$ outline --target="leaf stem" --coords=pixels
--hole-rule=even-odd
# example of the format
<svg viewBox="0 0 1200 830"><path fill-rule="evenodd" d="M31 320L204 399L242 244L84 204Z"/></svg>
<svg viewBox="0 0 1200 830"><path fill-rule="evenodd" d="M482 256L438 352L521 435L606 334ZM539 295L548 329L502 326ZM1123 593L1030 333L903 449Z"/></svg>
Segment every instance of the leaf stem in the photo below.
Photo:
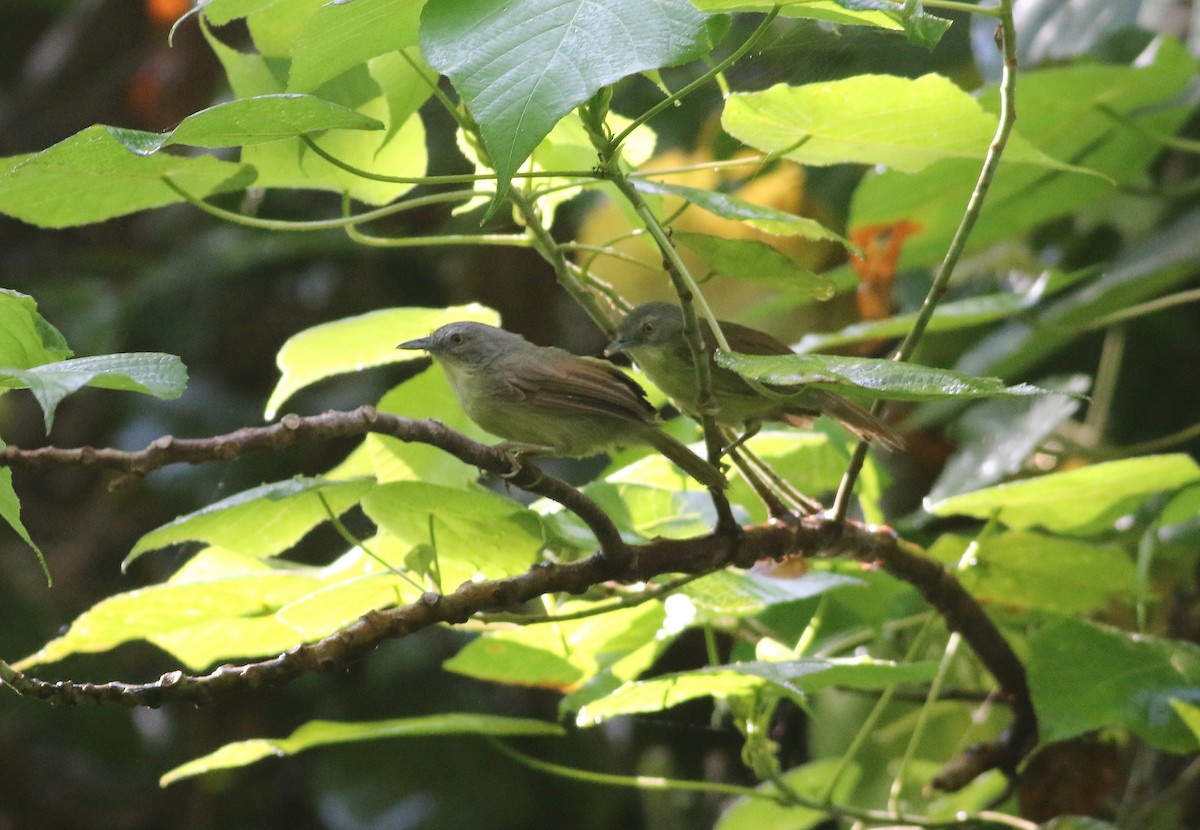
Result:
<svg viewBox="0 0 1200 830"><path fill-rule="evenodd" d="M247 227L275 231L312 231L341 229L372 221L402 212L433 204L469 200L478 194L472 190L455 190L406 200L360 214L333 219L301 221L263 219L220 208L187 192L168 177L164 176L160 179L171 189L196 208L217 218Z"/></svg>
<svg viewBox="0 0 1200 830"><path fill-rule="evenodd" d="M365 179L387 183L422 185L460 184L481 181L495 181L498 177L495 173L473 174L459 174L403 177L380 174L352 165L334 156L319 146L309 135L300 136L305 145L324 160L345 171ZM596 179L596 174L591 171L521 171L513 173L513 178L565 178Z"/></svg>
<svg viewBox="0 0 1200 830"><path fill-rule="evenodd" d="M925 701L917 715L916 722L910 735L895 778L891 786L888 798L888 809L898 814L902 814L900 803L906 771L911 763L917 748L925 733L931 708L941 695L941 690L947 674L956 656L962 639L960 633L952 632L948 640L936 673L929 687Z"/></svg>
<svg viewBox="0 0 1200 830"><path fill-rule="evenodd" d="M532 246L553 268L559 283L588 314L606 336L613 336L616 328L612 312L601 305L596 295L579 277L566 258L564 252L544 225L540 213L531 199L518 188L510 188L505 197L516 207L532 237Z"/></svg>
<svg viewBox="0 0 1200 830"><path fill-rule="evenodd" d="M727 795L775 802L787 806L801 807L856 819L864 822L894 824L901 821L905 824L929 829L977 827L980 822L989 822L1023 830L1037 830L1036 824L1005 814L996 812L964 813L955 819L939 820L908 816L902 817L889 812L821 803L801 796L776 784L775 791L729 784L665 778L660 776L628 775L595 772L562 765L536 758L520 751L494 736L483 735L484 739L498 751L516 762L535 770L568 779L601 785L625 787L646 791L686 791Z"/></svg>
<svg viewBox="0 0 1200 830"><path fill-rule="evenodd" d="M947 293L949 280L964 251L969 237L976 223L1016 119L1016 36L1012 12L1012 0L1000 0L995 12L998 19L998 43L1004 58L1000 86L1001 110L995 134L990 144L975 186L958 227L913 324L893 359L899 362L910 360L939 303ZM835 522L845 522L853 489L866 457L870 442L860 441L844 475L835 498L832 514ZM875 415L882 411L882 403L877 401L871 410Z"/></svg>
<svg viewBox="0 0 1200 830"><path fill-rule="evenodd" d="M620 169L619 151L614 155L601 154L601 165L606 175L630 204L655 242L663 258L663 264L679 297L684 323L684 334L693 357L698 389L697 405L704 434L708 460L715 465L719 463L725 445L713 414L718 409L712 390L712 344L705 343L701 335L694 301L708 322L717 346L728 351L729 345L712 310L664 227L641 194ZM713 492L713 498L721 526L734 523L727 499L721 493Z"/></svg>

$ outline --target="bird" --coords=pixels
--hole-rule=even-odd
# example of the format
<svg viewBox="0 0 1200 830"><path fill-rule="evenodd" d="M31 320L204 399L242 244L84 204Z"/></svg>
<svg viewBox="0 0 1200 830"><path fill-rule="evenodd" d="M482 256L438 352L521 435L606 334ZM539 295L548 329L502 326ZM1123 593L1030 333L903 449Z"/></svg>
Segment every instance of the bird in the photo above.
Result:
<svg viewBox="0 0 1200 830"><path fill-rule="evenodd" d="M612 363L530 343L521 335L479 322L461 321L444 325L427 336L398 344L399 349L427 351L442 368L453 392L468 417L485 430L505 440L499 446L516 457L541 455L576 458L603 454L616 447L650 445L711 490L728 486L721 471L660 429L656 409L649 403L641 386Z"/></svg>
<svg viewBox="0 0 1200 830"><path fill-rule="evenodd" d="M784 401L766 396L733 371L710 361L711 387L717 410L714 418L720 426L743 429L743 434L735 443L740 444L759 430L763 421L782 422L807 428L820 413L831 416L857 437L898 450L904 442L887 424L864 408L835 393L802 385L786 386L767 384L768 388L789 395ZM685 337L682 311L678 306L665 302L650 302L633 308L621 321L616 337L605 349L606 357L625 352L633 359L649 379L683 411L694 417L699 414L698 387L693 356ZM754 355L792 355L789 347L767 333L731 322L718 321L732 351ZM700 319L700 328L706 344L715 345L715 339L706 320Z"/></svg>

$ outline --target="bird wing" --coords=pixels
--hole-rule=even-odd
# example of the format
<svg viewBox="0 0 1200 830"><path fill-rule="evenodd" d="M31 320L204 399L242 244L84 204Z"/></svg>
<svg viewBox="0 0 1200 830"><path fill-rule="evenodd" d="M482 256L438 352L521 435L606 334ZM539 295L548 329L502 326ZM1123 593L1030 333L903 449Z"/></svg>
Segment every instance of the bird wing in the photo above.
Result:
<svg viewBox="0 0 1200 830"><path fill-rule="evenodd" d="M789 347L771 335L761 331L732 322L720 321L721 329L733 351L753 355L784 355L793 353ZM706 334L709 340L715 343L710 327L705 323Z"/></svg>
<svg viewBox="0 0 1200 830"><path fill-rule="evenodd" d="M525 365L519 375L506 380L502 394L516 400L524 400L537 405L557 407L565 414L605 414L635 422L651 422L657 412L646 398L642 387L614 366L604 361L579 356L557 349L542 349L538 360Z"/></svg>

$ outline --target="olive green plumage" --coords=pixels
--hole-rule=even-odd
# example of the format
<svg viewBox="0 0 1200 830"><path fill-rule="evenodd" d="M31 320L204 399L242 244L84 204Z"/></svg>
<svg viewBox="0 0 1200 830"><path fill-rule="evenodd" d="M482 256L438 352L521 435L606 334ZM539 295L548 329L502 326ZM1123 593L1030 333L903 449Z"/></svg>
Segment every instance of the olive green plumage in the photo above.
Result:
<svg viewBox="0 0 1200 830"><path fill-rule="evenodd" d="M398 348L428 351L441 366L454 393L469 418L485 430L505 439L504 447L518 454L582 457L600 454L621 446L648 445L654 447L697 480L709 487L722 488L727 484L721 472L657 427L656 412L639 385L607 361L578 356L557 348L537 346L514 333L480 323L466 321L447 324L426 337L402 343Z"/></svg>
<svg viewBox="0 0 1200 830"><path fill-rule="evenodd" d="M892 448L900 448L904 443L889 426L864 408L834 393L803 386L770 386L774 390L791 394L788 400L783 401L764 396L734 372L711 362L712 391L719 408L715 418L720 425L755 431L763 421L777 421L807 427L816 416L825 414L836 419L859 438L873 440ZM685 339L682 313L679 307L665 302L651 302L634 308L622 321L616 339L607 347L606 354L627 353L654 383L684 411L694 415L698 410L698 389L692 354ZM734 323L720 321L720 325L732 351L753 355L784 355L793 353L786 345L766 333ZM701 332L707 343L716 344L706 320L701 320Z"/></svg>

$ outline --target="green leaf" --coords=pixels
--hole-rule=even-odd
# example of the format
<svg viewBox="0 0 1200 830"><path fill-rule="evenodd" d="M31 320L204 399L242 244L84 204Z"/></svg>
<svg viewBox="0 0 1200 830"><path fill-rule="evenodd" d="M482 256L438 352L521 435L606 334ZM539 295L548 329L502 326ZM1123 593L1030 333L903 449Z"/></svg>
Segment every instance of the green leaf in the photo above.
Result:
<svg viewBox="0 0 1200 830"><path fill-rule="evenodd" d="M934 47L951 25L951 21L924 13L919 2L906 2L902 5L874 0L784 0L778 5L780 16L817 20L835 24L869 26L905 33L910 41L929 49ZM768 12L777 5L770 0L692 0L698 8L711 12L755 11Z"/></svg>
<svg viewBox="0 0 1200 830"><path fill-rule="evenodd" d="M10 467L1 467L0 472L0 516L34 551L46 577L48 586L53 584L49 568L44 556L29 534L22 521L21 514L20 502L13 486L12 471ZM4 442L0 440L0 448L4 447Z"/></svg>
<svg viewBox="0 0 1200 830"><path fill-rule="evenodd" d="M931 73L915 80L885 75L862 75L842 80L795 87L779 84L761 92L735 93L727 98L721 123L732 136L764 152L777 153L803 164L821 166L843 163L881 164L902 172L917 172L938 161L950 158L984 159L996 129L997 117L982 110L977 101L946 78ZM1056 170L1082 172L1043 153L1014 133L1006 146L1003 161L1032 164Z"/></svg>
<svg viewBox="0 0 1200 830"><path fill-rule="evenodd" d="M1170 699L1170 704L1176 713L1196 738L1200 742L1200 706L1190 704L1178 699Z"/></svg>
<svg viewBox="0 0 1200 830"><path fill-rule="evenodd" d="M938 306L926 329L927 333L943 332L975 327L1013 316L1029 308L1036 302L1034 298L1012 294L992 294L943 303ZM800 354L834 349L849 344L880 339L903 337L911 328L919 313L913 312L880 320L851 324L836 332L806 334L793 348Z"/></svg>
<svg viewBox="0 0 1200 830"><path fill-rule="evenodd" d="M480 478L479 470L438 448L417 442L405 442L389 436L373 434L363 443L376 479L381 483L401 480L420 481L463 489ZM487 441L491 436L472 422L457 401L441 368L434 366L392 389L377 404L377 410L415 419L432 418L478 441Z"/></svg>
<svg viewBox="0 0 1200 830"><path fill-rule="evenodd" d="M42 408L47 432L51 429L56 408L63 398L84 386L144 393L162 399L175 399L181 395L187 383L187 369L177 356L159 353L122 353L70 359L23 369L0 367L0 387L29 388Z"/></svg>
<svg viewBox="0 0 1200 830"><path fill-rule="evenodd" d="M1179 42L1169 37L1158 40L1148 62L1140 59L1135 67L1092 62L1023 72L1020 78L1019 133L1055 158L1067 159L1121 183L1137 187L1144 179L1148 166L1161 156L1162 147L1131 129L1119 127L1103 113L1102 106L1133 119L1144 128L1173 135L1194 109L1180 93L1196 74L1196 62ZM898 267L903 271L940 262L959 224L980 170L976 160L944 160L916 175L889 171L869 173L854 193L848 226L883 225L907 219L925 229L905 242ZM971 234L968 252L1024 232L1054 218L1085 208L1110 218L1121 209L1110 201L1117 195L1111 183L1095 177L1051 175L1035 165L1003 165L990 185L985 208ZM994 84L981 92L979 102L988 113L999 113L999 92ZM1180 239L1178 232L1159 245ZM1042 326L1038 333L1052 333Z"/></svg>
<svg viewBox="0 0 1200 830"><path fill-rule="evenodd" d="M267 757L283 757L321 746L369 740L379 740L399 737L449 735L481 735L507 737L526 736L559 736L565 734L563 728L555 724L537 720L470 713L444 713L436 715L401 719L360 722L309 721L283 739L255 739L227 744L214 752L179 766L162 776L159 784L164 787L181 779L217 770L244 766Z"/></svg>
<svg viewBox="0 0 1200 830"><path fill-rule="evenodd" d="M1200 741L1178 714L1172 701L1181 701L1193 705L1200 703L1200 648L1192 643L1127 632L1076 619L1064 619L1044 627L1029 641L1029 680L1043 741L1065 740L1089 731L1115 726L1125 727L1154 747L1172 753L1191 753L1200 750Z"/></svg>
<svg viewBox="0 0 1200 830"><path fill-rule="evenodd" d="M764 285L773 289L819 299L827 299L833 296L834 286L830 281L795 263L789 256L760 240L748 239L731 239L699 233L675 231L672 239L698 254L719 274Z"/></svg>
<svg viewBox="0 0 1200 830"><path fill-rule="evenodd" d="M1200 466L1186 454L1171 454L1118 460L1000 485L948 498L925 507L928 512L940 516L965 515L980 519L994 518L1003 524L1015 528L1043 527L1052 531L1082 533L1102 530L1152 494L1176 490L1200 480Z"/></svg>
<svg viewBox="0 0 1200 830"><path fill-rule="evenodd" d="M329 518L326 506L337 516L357 503L376 485L373 480L330 481L326 479L297 477L289 480L261 485L234 495L177 519L143 536L122 563L124 569L145 552L188 541L200 541L252 556L267 557L277 555L297 542L311 529Z"/></svg>
<svg viewBox="0 0 1200 830"><path fill-rule="evenodd" d="M397 308L380 310L315 326L290 337L281 348L275 361L281 372L281 378L269 397L264 414L266 419L273 419L284 402L298 391L320 380L337 375L415 359L418 353L396 349L399 343L425 336L442 325L459 320L471 320L499 325L499 315L484 306L474 304L445 308Z"/></svg>
<svg viewBox="0 0 1200 830"><path fill-rule="evenodd" d="M254 180L254 170L244 165L218 160L209 156L187 157L162 154L146 156L133 153L113 136L109 128L96 124L28 158L0 176L0 211L29 223L52 229L86 224L183 201L183 197L165 183L167 179L195 198L244 188Z"/></svg>
<svg viewBox="0 0 1200 830"><path fill-rule="evenodd" d="M183 145L212 148L251 145L282 140L331 129L366 130L383 130L383 124L352 109L311 95L293 94L270 94L226 102L188 116L174 130L162 133L153 133L117 128L109 128L110 133L130 150L140 155L150 155L165 146Z"/></svg>
<svg viewBox="0 0 1200 830"><path fill-rule="evenodd" d="M736 800L723 812L715 826L715 830L808 830L824 823L830 818L830 812L789 804L785 805L771 797L757 798L742 797ZM859 766L854 763L844 764L840 759L828 758L813 761L787 771L780 778L787 790L813 803L828 802L838 804L849 803L862 775ZM757 788L768 795L778 790L776 782L765 782Z"/></svg>
<svg viewBox="0 0 1200 830"><path fill-rule="evenodd" d="M609 696L588 704L579 711L576 722L580 726L591 726L620 715L660 711L699 697L711 696L719 699L752 694L766 686L772 686L788 695L797 697L831 686L843 686L859 689L880 689L895 683L928 681L936 672L936 664L931 662L905 664L861 658L822 660L809 659L781 662L749 662L665 675L651 680L628 683Z"/></svg>
<svg viewBox="0 0 1200 830"><path fill-rule="evenodd" d="M567 117L559 121L541 143L535 148L523 170L543 172L591 170L597 163L596 151L580 117ZM588 190L595 192L595 187L565 187L569 179L553 176L538 178L539 189L545 192L537 198L537 204L542 214L542 222L547 228L552 225L557 206ZM623 141L620 162L623 171L631 172L653 157L657 139L656 133L647 124L641 124ZM624 211L633 211L611 182L602 182L598 188ZM633 122L611 111L605 121L614 133L620 133ZM467 154L476 164L476 173L490 173L490 168L480 164L474 154ZM477 185L489 197L494 194L494 182L481 183ZM463 145L460 129L460 150Z"/></svg>
<svg viewBox="0 0 1200 830"><path fill-rule="evenodd" d="M576 690L605 670L616 680L612 687L629 680L648 668L652 660L673 640L661 631L664 615L661 605L649 603L637 607L621 609L580 619L528 624L506 630L489 631L469 643L442 666L449 671L486 681L568 691ZM558 606L557 613L564 614L595 608L595 602L571 601Z"/></svg>
<svg viewBox="0 0 1200 830"><path fill-rule="evenodd" d="M72 353L60 332L41 316L37 309L37 303L32 297L10 289L0 289L0 365L22 369L26 369L68 358Z"/></svg>
<svg viewBox="0 0 1200 830"><path fill-rule="evenodd" d="M849 4L832 0L783 0L779 5L781 16L817 20L837 24L871 26L899 32L904 28L896 16L877 10L849 8ZM769 0L693 0L694 4L703 11L714 13L753 12L768 12L777 4Z"/></svg>
<svg viewBox="0 0 1200 830"><path fill-rule="evenodd" d="M775 385L812 385L837 391L857 390L883 398L915 401L948 398L973 398L1043 395L1051 392L1026 384L1007 386L1000 379L965 375L959 372L916 364L879 359L846 357L833 355L802 355L758 356L718 350L715 354L717 364L744 376Z"/></svg>
<svg viewBox="0 0 1200 830"><path fill-rule="evenodd" d="M1076 375L1061 381L1053 379L1043 383L1044 387L1061 389L1068 394L1031 398L1001 399L982 402L972 407L950 427L950 434L959 445L925 498L932 504L956 494L979 489L1019 472L1023 463L1059 425L1078 409L1080 402L1075 396L1086 392L1091 384L1088 376Z"/></svg>
<svg viewBox="0 0 1200 830"><path fill-rule="evenodd" d="M273 5L278 4L281 0L209 0L209 2L202 4L201 9L205 17L215 25L223 25L236 19L242 18Z"/></svg>
<svg viewBox="0 0 1200 830"><path fill-rule="evenodd" d="M498 196L503 195L513 174L558 121L605 86L632 74L680 63L705 55L711 46L708 19L686 0L611 0L599 6L587 0L517 0L499 5L491 0L428 0L422 18L420 46L430 66L448 76L480 128L492 165L498 176Z"/></svg>
<svg viewBox="0 0 1200 830"><path fill-rule="evenodd" d="M246 24L249 29L253 43L259 54L269 59L290 60L293 48L309 19L330 0L282 0L260 7L246 14ZM281 63L275 65L282 67Z"/></svg>
<svg viewBox="0 0 1200 830"><path fill-rule="evenodd" d="M836 241L849 248L850 244L845 238L829 229L816 220L750 202L730 194L639 178L632 180L637 190L643 193L677 197L715 215L741 221L748 225L764 232L782 236L798 236L817 241L823 240Z"/></svg>
<svg viewBox="0 0 1200 830"><path fill-rule="evenodd" d="M169 652L192 671L199 671L219 660L279 653L303 640L294 629L277 620L275 612L289 602L318 588L322 581L311 571L297 573L248 565L244 557L232 556L228 552L208 550L201 554L210 569L217 559L227 574L196 581L179 580L107 597L77 617L66 632L17 664L21 668L58 661L73 654L104 652L129 641L146 640Z"/></svg>
<svg viewBox="0 0 1200 830"><path fill-rule="evenodd" d="M435 549L445 585L451 588L463 580L476 577L495 578L523 572L536 561L543 542L539 520L535 513L511 500L482 489L464 490L419 482L399 481L377 487L363 499L363 510L385 532L409 545L430 544Z"/></svg>
<svg viewBox="0 0 1200 830"><path fill-rule="evenodd" d="M375 123L382 124L383 130L329 129L313 140L325 151L348 165L397 177L424 175L427 161L423 121L414 113L427 96L420 69L412 67L395 51L359 64L321 87L321 98L348 108ZM330 163L295 138L242 147L240 160L253 166L257 174L256 186L270 188L308 188L330 190L373 205L388 203L411 189L413 185L367 179ZM225 70L234 93L244 99L282 94L284 89L264 54L244 54L227 46L205 29L204 34ZM280 3L280 7L296 13L295 3ZM385 94L381 88L391 87Z"/></svg>
<svg viewBox="0 0 1200 830"><path fill-rule="evenodd" d="M388 52L405 49L417 45L420 16L425 0L353 0L353 2L329 3L321 6L307 19L292 46L288 85L289 91L315 91L321 84L358 64Z"/></svg>
<svg viewBox="0 0 1200 830"><path fill-rule="evenodd" d="M703 534L716 518L706 491L658 453L649 453L631 463L614 460L615 471L607 475L604 482L589 484L584 491L600 503L609 514L621 518L621 527L648 540L658 536L680 538ZM769 463L781 477L813 496L834 492L841 481L849 455L844 440L839 440L839 428L831 427L828 433L819 427L813 432L765 429L750 440L749 448ZM760 500L739 476L732 476L728 498L751 521L767 521L767 516ZM544 504L543 512L554 516L558 527L584 550L594 547L594 538L585 526L555 503ZM694 430L692 435L673 433L686 443L696 438ZM876 468L869 459L866 477ZM702 453L702 444L693 448Z"/></svg>
<svg viewBox="0 0 1200 830"><path fill-rule="evenodd" d="M1078 614L1107 608L1114 599L1131 604L1136 582L1136 568L1130 556L1118 545L1088 542L1018 530L984 535L977 539L951 534L943 535L930 549L929 556L951 567L965 587L986 606L1010 612L1041 611L1065 615Z"/></svg>
<svg viewBox="0 0 1200 830"><path fill-rule="evenodd" d="M713 573L684 586L679 593L668 599L668 613L673 614L678 611L670 605L676 597L684 597L691 608L682 612L700 621L756 616L772 606L808 598L848 586L864 586L864 582L856 578L826 571L811 570L799 577L783 578L768 576L752 571L723 570Z"/></svg>
<svg viewBox="0 0 1200 830"><path fill-rule="evenodd" d="M1012 320L987 336L959 358L957 368L964 371L1012 373L1025 371L1074 341L1083 333L1081 329L1097 318L1168 293L1173 287L1188 283L1194 276L1196 247L1190 243L1200 231L1200 210L1191 210L1128 248L1111 263L1101 277L1035 311L1029 318Z"/></svg>

